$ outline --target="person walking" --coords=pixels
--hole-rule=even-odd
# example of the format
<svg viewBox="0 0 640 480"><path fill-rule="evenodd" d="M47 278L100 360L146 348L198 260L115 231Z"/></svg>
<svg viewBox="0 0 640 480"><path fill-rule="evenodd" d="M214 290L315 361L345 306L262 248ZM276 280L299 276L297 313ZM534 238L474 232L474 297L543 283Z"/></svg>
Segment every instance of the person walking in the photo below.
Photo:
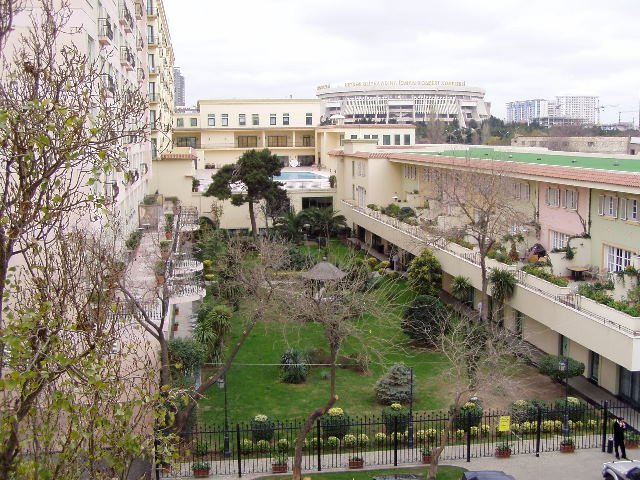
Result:
<svg viewBox="0 0 640 480"><path fill-rule="evenodd" d="M614 441L615 455L616 459L620 459L619 452L619 448L621 452L623 459L627 459L625 447L624 442L625 431L627 427L622 417L618 417L614 423Z"/></svg>

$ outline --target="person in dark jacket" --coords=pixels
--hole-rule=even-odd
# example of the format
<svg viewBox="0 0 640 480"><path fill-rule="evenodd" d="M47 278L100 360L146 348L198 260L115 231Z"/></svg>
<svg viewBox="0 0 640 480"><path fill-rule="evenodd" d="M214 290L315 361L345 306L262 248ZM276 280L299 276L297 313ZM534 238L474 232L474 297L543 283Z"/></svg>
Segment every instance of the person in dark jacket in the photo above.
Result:
<svg viewBox="0 0 640 480"><path fill-rule="evenodd" d="M620 459L619 452L619 448L621 452L623 459L627 459L626 454L624 442L624 437L627 426L622 417L618 417L614 423L614 441L615 455L616 459Z"/></svg>

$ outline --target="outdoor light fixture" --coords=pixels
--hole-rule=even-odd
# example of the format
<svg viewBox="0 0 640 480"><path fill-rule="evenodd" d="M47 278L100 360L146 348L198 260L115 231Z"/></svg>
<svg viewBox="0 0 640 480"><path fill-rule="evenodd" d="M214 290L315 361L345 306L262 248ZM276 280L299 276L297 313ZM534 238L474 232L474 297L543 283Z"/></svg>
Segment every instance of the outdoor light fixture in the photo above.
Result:
<svg viewBox="0 0 640 480"><path fill-rule="evenodd" d="M568 414L568 387L569 389L568 381L569 375L568 362L569 364L568 358L565 357L559 361L558 367L560 371L565 373L565 399L563 419L563 433L566 439L569 433Z"/></svg>

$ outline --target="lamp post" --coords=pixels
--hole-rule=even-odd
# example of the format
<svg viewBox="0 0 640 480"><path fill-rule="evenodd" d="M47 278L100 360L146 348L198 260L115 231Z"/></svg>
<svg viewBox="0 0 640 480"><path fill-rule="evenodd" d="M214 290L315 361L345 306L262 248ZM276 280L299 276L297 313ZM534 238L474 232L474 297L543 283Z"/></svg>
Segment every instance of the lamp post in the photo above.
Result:
<svg viewBox="0 0 640 480"><path fill-rule="evenodd" d="M568 389L569 387L568 382L569 374L568 363L568 359L569 358L565 357L559 361L559 370L565 373L565 397L563 419L563 434L566 439L569 433L568 412Z"/></svg>
<svg viewBox="0 0 640 480"><path fill-rule="evenodd" d="M412 410L413 400L413 368L409 366L410 372L410 397L409 412L408 435L408 447L413 449L414 445L414 431Z"/></svg>
<svg viewBox="0 0 640 480"><path fill-rule="evenodd" d="M223 377L218 381L219 388L224 388L224 438L223 440L224 444L224 448L223 453L225 458L230 458L231 454L229 442L228 414L227 393L226 372Z"/></svg>

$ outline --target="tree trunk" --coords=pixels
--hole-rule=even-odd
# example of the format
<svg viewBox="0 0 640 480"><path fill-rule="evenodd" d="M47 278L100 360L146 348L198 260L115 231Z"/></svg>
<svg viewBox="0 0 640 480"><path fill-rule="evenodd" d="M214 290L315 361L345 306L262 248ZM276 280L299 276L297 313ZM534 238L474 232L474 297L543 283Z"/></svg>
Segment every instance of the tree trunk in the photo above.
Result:
<svg viewBox="0 0 640 480"><path fill-rule="evenodd" d="M489 305L488 298L488 283L486 264L486 255L481 252L480 255L481 281L481 301L482 305L481 310L481 320L486 323L488 316L488 309Z"/></svg>
<svg viewBox="0 0 640 480"><path fill-rule="evenodd" d="M252 232L251 233L253 238L256 238L257 234L257 227L254 208L254 204L253 201L249 200L248 202L251 225Z"/></svg>
<svg viewBox="0 0 640 480"><path fill-rule="evenodd" d="M171 378L168 345L162 329L158 329L158 339L160 346L161 355L160 378L160 387L167 386L171 386Z"/></svg>
<svg viewBox="0 0 640 480"><path fill-rule="evenodd" d="M454 421L459 413L461 405L460 404L460 400L465 392L459 392L456 396L453 410L450 414L445 428L444 435L442 435L440 445L433 451L432 458L427 475L427 480L436 480L439 462L439 458L446 446L450 437Z"/></svg>
<svg viewBox="0 0 640 480"><path fill-rule="evenodd" d="M310 413L298 434L296 438L292 471L292 480L301 480L302 476L302 451L305 438L313 426L314 422L328 411L336 402L339 399L335 392L336 368L337 358L339 349L339 345L331 345L331 352L330 388L329 399L325 405L314 410Z"/></svg>

